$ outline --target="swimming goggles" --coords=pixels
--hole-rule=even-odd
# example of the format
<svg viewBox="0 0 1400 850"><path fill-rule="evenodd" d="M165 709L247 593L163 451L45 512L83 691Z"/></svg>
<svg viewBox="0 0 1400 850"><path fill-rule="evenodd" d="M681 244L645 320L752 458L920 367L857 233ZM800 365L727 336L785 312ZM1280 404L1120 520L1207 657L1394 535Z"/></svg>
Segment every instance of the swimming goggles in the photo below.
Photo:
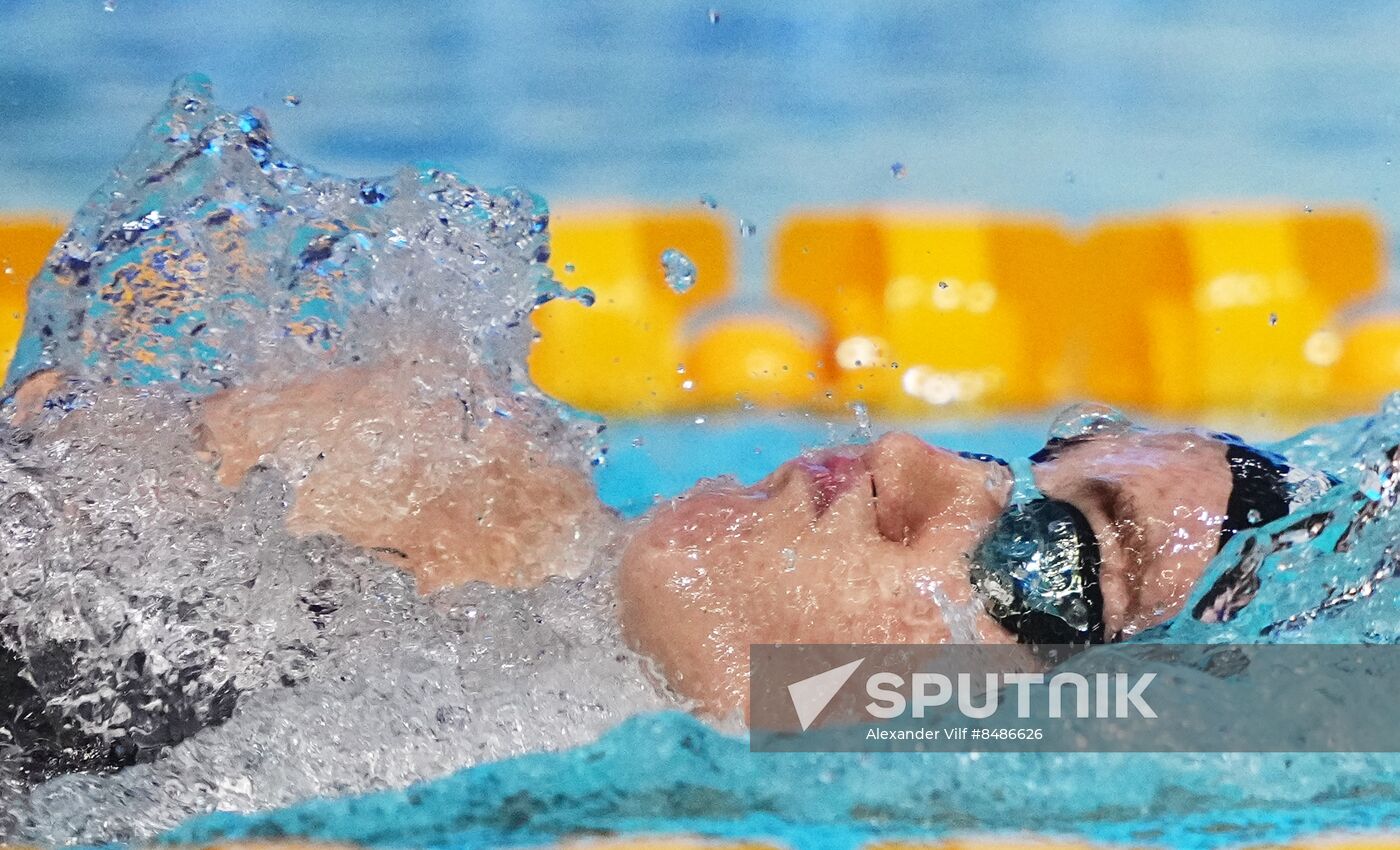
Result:
<svg viewBox="0 0 1400 850"><path fill-rule="evenodd" d="M1047 497L1035 488L1030 468L1074 440L1051 440L1052 444L1023 463L1008 464L1014 473L1011 503L971 554L970 580L989 614L1024 644L1097 644L1106 642L1101 582L1102 558L1096 535L1083 512L1069 502ZM1232 485L1221 530L1220 547L1237 533L1275 521L1291 512L1295 495L1288 465L1280 456L1253 448L1232 434L1210 434L1226 446ZM1224 604L1241 607L1249 602L1258 587L1257 575L1226 571L1192 612L1198 619Z"/></svg>
<svg viewBox="0 0 1400 850"><path fill-rule="evenodd" d="M1013 475L1011 503L972 553L969 577L989 613L1024 644L1079 644L1104 642L1103 601L1099 583L1101 557L1096 537L1084 513L1068 502L1047 498L1034 487L1029 460L1010 464Z"/></svg>

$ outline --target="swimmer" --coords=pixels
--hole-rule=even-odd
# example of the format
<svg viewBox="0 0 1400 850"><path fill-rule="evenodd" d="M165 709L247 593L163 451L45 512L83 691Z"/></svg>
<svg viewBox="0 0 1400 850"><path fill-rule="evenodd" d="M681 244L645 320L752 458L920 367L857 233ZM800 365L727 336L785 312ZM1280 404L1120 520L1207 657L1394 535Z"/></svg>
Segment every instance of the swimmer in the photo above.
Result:
<svg viewBox="0 0 1400 850"><path fill-rule="evenodd" d="M619 617L629 643L656 662L672 688L708 714L744 711L751 643L1103 643L1131 637L1180 613L1211 559L1232 534L1279 518L1330 486L1326 476L1308 475L1225 434L1141 431L1106 417L1077 437L1054 440L1031 458L1011 463L990 456L950 452L897 432L865 447L846 447L800 456L752 488L712 482L655 509L632 530L618 569ZM422 388L451 386L456 379L437 365L411 362L342 368L303 378L250 384L198 401L199 447L222 484L233 488L256 466L273 466L293 485L286 526L295 534L336 534L413 574L424 593L474 579L511 587L538 583L561 563L583 563L559 553L599 542L579 540L579 529L615 522L581 473L556 464L507 418L472 424L468 406L452 395ZM62 397L64 380L43 372L21 385L9 416L18 425ZM1251 601L1251 576L1213 587L1193 617L1225 619Z"/></svg>
<svg viewBox="0 0 1400 850"><path fill-rule="evenodd" d="M1280 518L1333 485L1332 478L1291 469L1283 458L1252 448L1231 435L1188 431L1154 432L1106 420L1079 437L1056 439L1022 463L942 449L897 432L868 445L801 455L753 487L708 482L646 515L624 551L618 579L623 627L635 647L657 661L671 686L713 714L746 708L749 645L761 643L1103 643L1125 639L1179 615L1211 559L1233 534ZM1209 623L1227 619L1251 601L1256 580L1226 574L1190 614Z"/></svg>

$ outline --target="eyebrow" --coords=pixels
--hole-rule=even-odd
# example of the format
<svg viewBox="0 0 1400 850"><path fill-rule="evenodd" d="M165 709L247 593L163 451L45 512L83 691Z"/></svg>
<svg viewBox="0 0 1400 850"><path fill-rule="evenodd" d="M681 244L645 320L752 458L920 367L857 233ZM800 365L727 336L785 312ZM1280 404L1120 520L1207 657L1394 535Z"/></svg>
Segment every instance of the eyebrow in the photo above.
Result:
<svg viewBox="0 0 1400 850"><path fill-rule="evenodd" d="M1042 463L1058 459L1066 451L1077 446L1088 443L1099 435L1093 434L1084 434L1067 438L1051 437L1041 449L1029 456L1029 460L1034 464Z"/></svg>
<svg viewBox="0 0 1400 850"><path fill-rule="evenodd" d="M1135 500L1122 483L1103 478L1093 477L1081 482L1076 491L1094 503L1113 522L1129 519L1136 513Z"/></svg>
<svg viewBox="0 0 1400 850"><path fill-rule="evenodd" d="M1145 528L1140 520L1137 502L1128 488L1119 482L1103 478L1091 477L1081 482L1074 492L1076 498L1096 508L1106 519L1106 529L1111 528L1118 535L1119 547L1124 553L1133 553L1131 557L1139 557L1146 548Z"/></svg>

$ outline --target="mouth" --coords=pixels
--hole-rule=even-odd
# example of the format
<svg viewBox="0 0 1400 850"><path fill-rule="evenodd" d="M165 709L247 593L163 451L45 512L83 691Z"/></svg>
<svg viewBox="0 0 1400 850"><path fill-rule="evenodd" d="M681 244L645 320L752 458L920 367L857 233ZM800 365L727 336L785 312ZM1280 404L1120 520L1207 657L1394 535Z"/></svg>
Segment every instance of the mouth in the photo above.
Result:
<svg viewBox="0 0 1400 850"><path fill-rule="evenodd" d="M804 456L793 461L794 468L806 475L812 487L812 498L816 516L821 517L842 494L857 487L867 488L872 498L876 497L876 487L873 476L862 454L852 452L848 449L836 449Z"/></svg>

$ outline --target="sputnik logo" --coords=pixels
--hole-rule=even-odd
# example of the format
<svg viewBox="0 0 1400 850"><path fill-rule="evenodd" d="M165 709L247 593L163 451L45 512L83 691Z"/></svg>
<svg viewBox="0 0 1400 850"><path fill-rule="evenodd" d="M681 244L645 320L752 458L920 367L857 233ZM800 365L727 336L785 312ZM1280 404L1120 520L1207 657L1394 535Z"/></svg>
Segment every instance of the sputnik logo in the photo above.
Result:
<svg viewBox="0 0 1400 850"><path fill-rule="evenodd" d="M789 694L798 718L802 731L806 731L866 659L862 658L788 685Z"/></svg>

